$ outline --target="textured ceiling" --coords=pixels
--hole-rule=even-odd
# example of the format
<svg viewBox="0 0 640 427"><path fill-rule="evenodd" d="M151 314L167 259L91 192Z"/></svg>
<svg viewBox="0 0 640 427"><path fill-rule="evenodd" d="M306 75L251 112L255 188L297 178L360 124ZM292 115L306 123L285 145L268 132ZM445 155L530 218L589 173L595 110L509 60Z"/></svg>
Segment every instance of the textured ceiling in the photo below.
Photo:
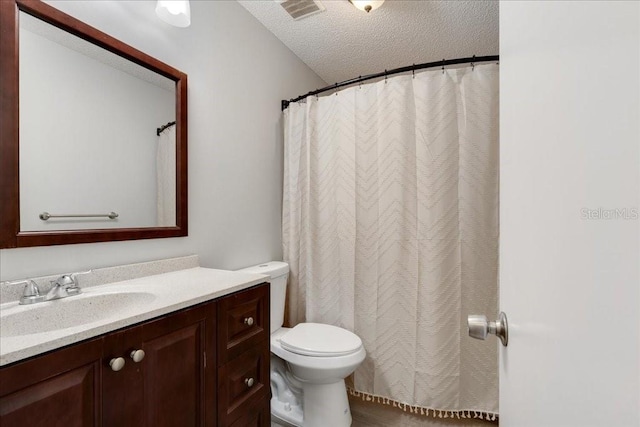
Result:
<svg viewBox="0 0 640 427"><path fill-rule="evenodd" d="M327 10L295 22L278 3L272 0L237 0L241 4L324 80L329 84L364 75L413 64L471 56L498 55L498 2L474 0L466 1L388 0L378 9L368 14L357 9L346 0L320 0Z"/></svg>

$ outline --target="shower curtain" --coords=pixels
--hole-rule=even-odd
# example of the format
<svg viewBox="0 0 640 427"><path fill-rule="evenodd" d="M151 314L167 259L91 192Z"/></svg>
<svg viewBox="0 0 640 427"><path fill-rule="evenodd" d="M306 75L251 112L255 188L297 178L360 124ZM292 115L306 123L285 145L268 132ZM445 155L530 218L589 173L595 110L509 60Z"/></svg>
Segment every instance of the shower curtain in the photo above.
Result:
<svg viewBox="0 0 640 427"><path fill-rule="evenodd" d="M393 77L371 84L356 86L325 97L308 97L305 103L292 103L284 113L285 157L283 208L283 254L291 269L289 288L289 318L292 325L303 321L328 323L348 329L360 336L368 356L354 374L349 390L353 396L395 406L410 412L442 417L496 419L498 408L497 341L476 341L467 336L466 319L468 314L496 315L498 283L498 65L494 64L457 69L429 71Z"/></svg>
<svg viewBox="0 0 640 427"><path fill-rule="evenodd" d="M162 227L167 227L176 226L176 126L172 125L162 131L158 137L156 164L157 214L157 226Z"/></svg>

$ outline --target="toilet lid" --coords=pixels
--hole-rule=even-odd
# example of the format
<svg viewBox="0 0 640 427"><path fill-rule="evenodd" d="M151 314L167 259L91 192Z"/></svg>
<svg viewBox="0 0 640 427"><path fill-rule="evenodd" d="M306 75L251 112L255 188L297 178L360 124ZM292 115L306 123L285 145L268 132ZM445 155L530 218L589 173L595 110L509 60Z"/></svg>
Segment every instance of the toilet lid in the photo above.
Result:
<svg viewBox="0 0 640 427"><path fill-rule="evenodd" d="M280 343L282 348L293 353L310 356L324 357L348 355L357 351L362 347L362 341L358 336L347 330L331 325L312 323L301 323L296 326L283 335L280 339Z"/></svg>

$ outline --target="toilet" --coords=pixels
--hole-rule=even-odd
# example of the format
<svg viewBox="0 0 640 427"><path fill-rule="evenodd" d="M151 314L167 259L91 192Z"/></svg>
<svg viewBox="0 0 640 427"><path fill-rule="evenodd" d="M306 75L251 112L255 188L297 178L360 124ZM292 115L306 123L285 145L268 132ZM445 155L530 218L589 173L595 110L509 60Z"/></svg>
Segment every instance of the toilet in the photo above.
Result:
<svg viewBox="0 0 640 427"><path fill-rule="evenodd" d="M289 270L288 263L273 261L240 270L270 276L270 337L271 357L270 372L272 421L285 426L308 427L349 427L352 420L344 379L352 373L364 360L366 352L359 337L351 332L341 328L329 325L316 323L301 323L292 328L283 328L286 287Z"/></svg>

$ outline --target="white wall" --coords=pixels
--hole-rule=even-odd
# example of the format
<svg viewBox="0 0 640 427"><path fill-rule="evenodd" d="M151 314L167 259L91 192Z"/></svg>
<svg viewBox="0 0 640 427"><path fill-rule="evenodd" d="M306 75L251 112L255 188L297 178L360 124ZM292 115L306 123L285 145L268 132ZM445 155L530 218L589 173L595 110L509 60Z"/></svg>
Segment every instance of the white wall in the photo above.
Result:
<svg viewBox="0 0 640 427"><path fill-rule="evenodd" d="M48 3L149 54L189 74L189 237L179 238L0 250L0 276L2 280L122 264L196 253L204 266L233 269L272 259L281 259L282 142L280 101L325 85L312 71L235 1L191 1L192 25L185 29L172 27L159 20L154 13L155 1L48 1Z"/></svg>
<svg viewBox="0 0 640 427"><path fill-rule="evenodd" d="M638 427L640 423L640 155L640 2L552 1L524 2L505 1L500 4L501 118L501 163L500 292L501 308L509 317L509 346L500 350L500 425L504 427L578 427L595 426Z"/></svg>
<svg viewBox="0 0 640 427"><path fill-rule="evenodd" d="M175 119L175 91L166 89L30 31L21 28L20 35L20 224L22 231L47 231L64 229L153 227L157 225L156 205L156 155L158 143L157 128ZM117 219L60 219L40 220L39 214L45 211L54 214L93 214L115 212L119 215ZM173 82L166 78L169 88Z"/></svg>

